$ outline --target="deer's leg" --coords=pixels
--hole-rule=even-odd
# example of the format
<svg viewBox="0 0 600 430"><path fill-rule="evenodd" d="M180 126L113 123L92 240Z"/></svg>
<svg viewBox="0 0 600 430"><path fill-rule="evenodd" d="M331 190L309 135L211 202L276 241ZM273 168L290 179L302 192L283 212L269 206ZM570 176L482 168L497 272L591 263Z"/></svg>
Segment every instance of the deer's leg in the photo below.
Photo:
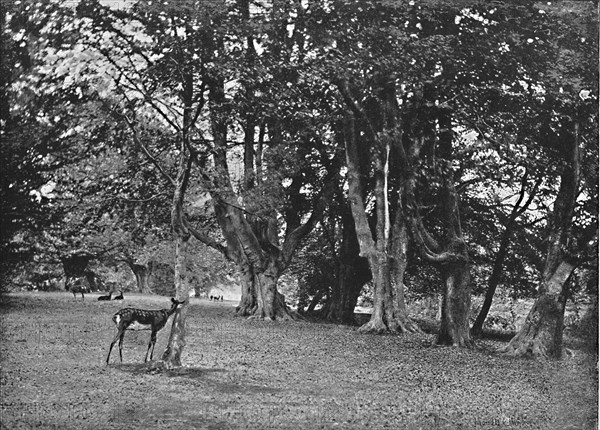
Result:
<svg viewBox="0 0 600 430"><path fill-rule="evenodd" d="M147 362L148 356L149 352L150 354L150 359L151 361L153 357L154 345L155 347L156 337L157 333L153 331L149 342L147 351L146 356L144 361Z"/></svg>
<svg viewBox="0 0 600 430"><path fill-rule="evenodd" d="M108 365L111 352L113 347L117 341L121 336L121 330L118 330L118 331L115 337L111 343L106 361L107 366Z"/></svg>
<svg viewBox="0 0 600 430"><path fill-rule="evenodd" d="M122 346L124 338L125 330L122 330L122 331L120 335L119 342L119 351L120 361L122 364Z"/></svg>

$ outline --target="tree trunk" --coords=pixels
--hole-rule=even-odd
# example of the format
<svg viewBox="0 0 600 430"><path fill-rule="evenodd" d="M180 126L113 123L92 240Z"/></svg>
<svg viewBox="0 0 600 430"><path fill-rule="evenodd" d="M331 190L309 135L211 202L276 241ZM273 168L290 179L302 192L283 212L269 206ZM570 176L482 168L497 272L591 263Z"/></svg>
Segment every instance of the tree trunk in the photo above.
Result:
<svg viewBox="0 0 600 430"><path fill-rule="evenodd" d="M408 262L408 247L409 241L408 232L402 209L398 207L392 232L392 274L394 281L392 291L394 314L402 332L422 332L420 328L415 322L410 319L406 305L404 293L404 276Z"/></svg>
<svg viewBox="0 0 600 430"><path fill-rule="evenodd" d="M129 266L133 272L136 279L136 283L138 291L143 294L153 294L149 284L150 271L148 266L141 264L133 263L129 265Z"/></svg>
<svg viewBox="0 0 600 430"><path fill-rule="evenodd" d="M549 244L540 289L540 295L534 304L523 326L519 332L508 344L504 352L516 356L523 356L561 358L562 354L562 345L563 323L568 281L576 265L568 261L567 254L570 241L573 215L575 210L580 178L579 129L579 123L574 124L574 134L565 150L565 163L561 176L560 186L549 221Z"/></svg>
<svg viewBox="0 0 600 430"><path fill-rule="evenodd" d="M336 297L331 299L327 319L333 321L345 324L355 324L354 311L363 286L372 279L372 277L369 265L368 260L357 255L353 262L342 262L340 269L340 275L334 290L336 290Z"/></svg>
<svg viewBox="0 0 600 430"><path fill-rule="evenodd" d="M313 297L305 312L309 314L313 312L323 297L324 293L324 289L319 289Z"/></svg>
<svg viewBox="0 0 600 430"><path fill-rule="evenodd" d="M476 319L471 329L471 335L475 337L481 336L484 322L490 310L494 295L501 278L503 263L507 253L511 232L508 225L503 234L499 250L494 261L493 269L489 279L484 301Z"/></svg>
<svg viewBox="0 0 600 430"><path fill-rule="evenodd" d="M342 217L342 241L339 259L339 267L337 281L333 287L332 296L329 301L329 307L327 318L329 320L346 324L354 324L354 311L361 290L365 283L372 279L368 259L359 256L360 250L356 234L353 217L351 213L345 211Z"/></svg>
<svg viewBox="0 0 600 430"><path fill-rule="evenodd" d="M363 187L355 126L354 115L349 113L345 126L345 133L346 155L348 170L348 182L349 186L348 195L361 255L367 258L373 277L372 281L374 298L373 310L370 321L360 327L358 331L365 332L382 333L389 330L384 318L388 319L384 309L385 303L384 296L389 289L390 273L390 267L388 255L380 249L385 245L381 244L382 239L380 232L386 228L383 226L384 220L381 213L384 209L381 194L383 190L382 172L378 172L378 177L376 181L377 219L378 239L379 243L375 241L367 219L366 210L363 198Z"/></svg>
<svg viewBox="0 0 600 430"><path fill-rule="evenodd" d="M178 165L178 170L171 208L171 225L176 238L175 261L175 270L174 277L176 293L176 299L185 303L175 311L168 343L161 360L167 369L172 369L181 366L181 358L185 345L185 331L187 311L189 304L190 285L187 281L186 266L187 250L191 234L188 229L185 221L184 206L186 192L189 182L192 163L192 158L187 146L187 136L184 132L182 137ZM193 80L190 75L185 75L184 95L184 131L189 123L192 90L191 89Z"/></svg>
<svg viewBox="0 0 600 430"><path fill-rule="evenodd" d="M359 328L359 332L368 333L381 334L390 331L396 331L399 326L393 315L393 307L391 295L390 274L390 262L388 256L384 254L369 258L371 270L373 274L373 293L374 297L373 310L369 321Z"/></svg>
<svg viewBox="0 0 600 430"><path fill-rule="evenodd" d="M88 290L89 292L88 274L88 266L93 257L85 254L76 254L60 258L62 263L65 276L65 289L69 292L76 283L81 284L88 285Z"/></svg>
<svg viewBox="0 0 600 430"><path fill-rule="evenodd" d="M288 320L297 318L296 314L289 309L282 294L277 291L277 282L280 276L280 272L276 260L271 260L266 269L256 274L255 278L255 282L257 302L257 309L253 317L271 321L278 319Z"/></svg>
<svg viewBox="0 0 600 430"><path fill-rule="evenodd" d="M513 233L516 219L525 212L535 197L538 188L543 178L540 177L533 188L525 204L521 208L521 204L525 196L528 174L526 169L521 181L521 190L518 199L512 209L510 214L500 241L498 252L495 257L492 272L488 281L488 286L482 307L471 329L471 336L481 336L483 326L489 312L497 286L500 282L502 275L502 270L508 251L511 237Z"/></svg>
<svg viewBox="0 0 600 430"><path fill-rule="evenodd" d="M246 263L238 264L239 271L241 275L241 283L242 281L241 290L242 292L240 302L236 308L236 316L249 316L254 315L258 307L255 285L255 276L251 266Z"/></svg>
<svg viewBox="0 0 600 430"><path fill-rule="evenodd" d="M374 190L376 215L376 231L374 236L366 216L359 155L355 125L354 114L349 113L345 126L345 138L348 173L348 193L360 250L360 255L367 257L373 278L374 296L373 310L370 321L360 327L358 331L378 334L388 331L402 331L406 326L406 322L395 310L400 308L394 302L391 280L392 260L390 253L390 212L388 197L388 182L391 142L389 138L378 138L371 130L370 134L374 141L376 153L373 160L375 180ZM345 82L340 89L348 100L351 96ZM364 119L366 116L359 107L354 107ZM397 217L403 217L403 213L398 213Z"/></svg>
<svg viewBox="0 0 600 430"><path fill-rule="evenodd" d="M186 343L185 338L186 318L189 305L189 286L186 280L186 275L185 270L186 264L187 248L189 240L189 236L181 235L177 235L176 244L175 281L178 300L185 300L184 305L175 312L174 315L167 347L163 354L162 359L167 369L172 369L176 367L181 367L181 356Z"/></svg>
<svg viewBox="0 0 600 430"><path fill-rule="evenodd" d="M440 330L436 343L440 345L449 345L461 347L469 347L473 346L473 342L470 336L469 323L469 319L471 304L471 296L469 266L468 263L450 265L442 269L442 274L444 281L445 289L445 293L443 297Z"/></svg>
<svg viewBox="0 0 600 430"><path fill-rule="evenodd" d="M521 330L510 342L504 351L516 356L528 356L560 359L562 355L562 336L564 325L564 313L566 301L566 286L575 266L563 261L559 267L543 289L547 291L541 294L532 307Z"/></svg>

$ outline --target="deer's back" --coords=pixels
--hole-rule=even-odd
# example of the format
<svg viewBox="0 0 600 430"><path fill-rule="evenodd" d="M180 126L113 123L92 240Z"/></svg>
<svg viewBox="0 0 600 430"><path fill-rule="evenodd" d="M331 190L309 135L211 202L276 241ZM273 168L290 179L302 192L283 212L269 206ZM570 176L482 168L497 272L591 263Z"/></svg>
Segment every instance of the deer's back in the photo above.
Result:
<svg viewBox="0 0 600 430"><path fill-rule="evenodd" d="M135 330L150 330L153 325L158 328L162 328L167 319L164 310L145 310L130 308L126 308L117 312L113 317L114 322L118 327L122 322L126 325L126 329Z"/></svg>

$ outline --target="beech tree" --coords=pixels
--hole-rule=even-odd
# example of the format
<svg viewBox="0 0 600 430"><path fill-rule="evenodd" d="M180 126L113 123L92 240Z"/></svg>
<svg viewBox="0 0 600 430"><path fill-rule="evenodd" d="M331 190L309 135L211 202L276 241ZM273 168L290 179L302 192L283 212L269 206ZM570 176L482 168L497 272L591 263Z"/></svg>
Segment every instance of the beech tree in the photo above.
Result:
<svg viewBox="0 0 600 430"><path fill-rule="evenodd" d="M177 238L176 277L178 296L184 297L184 261L189 238L193 237L218 250L238 265L243 278L242 297L237 314L269 319L293 317L275 285L301 240L314 226L322 214L324 203L321 197L327 179L314 166L329 162L328 150L318 132L308 132L308 121L298 123L298 109L313 109L302 88L287 90L290 78L295 84L297 79L286 71L277 72L281 79L261 89L261 97L251 95L264 76L253 78L246 67L247 61L255 62L258 69L271 67L269 55L278 56L279 44L273 43L273 54L260 56L252 52L253 43L247 44L247 52L240 48L257 31L250 26L241 26L237 15L228 13L228 4L218 2L179 6L151 5L141 2L129 12L115 12L89 1L80 5L79 12L93 19L90 24L103 31L90 31L88 45L103 54L116 96L102 95L112 109L114 117L128 125L131 139L163 176L174 191L171 207L172 228ZM208 193L224 239L224 243L194 228L186 211L186 196L191 187ZM182 342L184 308L176 315L166 360L177 366ZM238 182L230 163L237 152L232 150L231 142L238 142L239 123L244 135L244 180ZM242 22L248 19L248 5L241 2L230 6L239 11ZM285 232L280 240L279 213L283 214ZM297 140L300 144L298 154L287 151ZM165 158L159 155L164 150L172 161L171 167L164 164ZM111 50L103 49L107 36L112 42ZM247 32L226 38L240 28ZM165 137L157 142L152 139L161 132ZM150 120L153 112L159 119Z"/></svg>
<svg viewBox="0 0 600 430"><path fill-rule="evenodd" d="M348 197L357 235L360 255L368 260L374 289L374 306L371 320L359 329L364 332L415 331L419 329L408 316L404 299L404 271L406 266L408 238L399 190L402 185L392 180L391 174L397 166L397 147L401 141L401 129L398 105L397 72L406 67L401 55L403 43L407 42L408 36L397 32L404 17L399 8L371 4L350 3L336 3L331 12L322 11L329 33L325 38L317 28L314 34L326 43L321 48L326 59L326 77L335 84L340 95L341 118L348 173ZM378 28L371 27L371 19L376 16ZM373 208L373 223L369 222L370 204ZM349 21L353 24L351 32L345 27ZM367 70L378 70L372 77ZM369 51L383 57L366 55ZM342 71L350 63L352 68ZM343 28L338 26L343 21Z"/></svg>
<svg viewBox="0 0 600 430"><path fill-rule="evenodd" d="M567 27L563 21L561 29L563 36L554 46L559 62L547 70L538 139L551 157L557 160L556 170L560 179L553 205L548 215L545 259L538 290L539 294L518 334L513 338L504 350L511 355L560 358L562 354L562 338L565 306L569 293L570 279L575 268L585 260L586 248L597 241L597 208L586 217L579 208L597 192L595 182L587 180L582 184L582 178L588 178L589 153L597 154L598 111L597 106L598 83L596 78L598 71L597 61L588 58L590 44L597 46L597 28L593 27L584 19ZM560 18L566 12L559 8L550 11L555 19ZM590 4L581 4L581 12L590 11Z"/></svg>

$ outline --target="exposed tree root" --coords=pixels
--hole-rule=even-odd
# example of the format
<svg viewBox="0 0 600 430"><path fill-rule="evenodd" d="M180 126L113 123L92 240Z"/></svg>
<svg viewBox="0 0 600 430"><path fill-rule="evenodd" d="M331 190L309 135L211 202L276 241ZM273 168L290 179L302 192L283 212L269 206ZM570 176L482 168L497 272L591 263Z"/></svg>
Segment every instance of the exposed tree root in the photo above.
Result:
<svg viewBox="0 0 600 430"><path fill-rule="evenodd" d="M360 327L359 327L358 331L362 333L381 334L389 332L389 328L385 325L381 319L372 319L366 323Z"/></svg>
<svg viewBox="0 0 600 430"><path fill-rule="evenodd" d="M416 322L408 317L399 317L390 320L387 324L381 319L372 319L366 323L359 327L358 331L362 333L378 334L391 333L416 333L423 334L423 332Z"/></svg>
<svg viewBox="0 0 600 430"><path fill-rule="evenodd" d="M248 303L242 304L241 302L236 309L236 316L244 316L251 320L262 320L269 321L280 320L284 321L295 320L293 321L306 319L297 312L290 309L285 302L285 298L281 293L277 292L274 304L274 317L266 317L263 309L255 303Z"/></svg>
<svg viewBox="0 0 600 430"><path fill-rule="evenodd" d="M548 355L545 348L542 343L534 339L530 339L529 341L511 342L504 348L500 351L504 354L516 357L521 357L538 358L547 359Z"/></svg>
<svg viewBox="0 0 600 430"><path fill-rule="evenodd" d="M455 329L451 332L450 331L440 332L436 340L436 344L442 346L450 346L464 348L471 348L475 346L474 342L470 336L470 332L467 326L466 330L462 331Z"/></svg>
<svg viewBox="0 0 600 430"><path fill-rule="evenodd" d="M518 333L501 352L507 355L518 357L540 358L543 359L553 358L560 359L563 355L561 318L562 314L558 304L558 299L549 295L542 295L534 304L526 320L524 325Z"/></svg>
<svg viewBox="0 0 600 430"><path fill-rule="evenodd" d="M238 316L242 316L244 317L254 315L258 307L255 303L241 303L236 307L236 311L235 315Z"/></svg>
<svg viewBox="0 0 600 430"><path fill-rule="evenodd" d="M404 333L411 333L424 334L423 330L420 328L418 324L409 317L403 317L397 318L397 320L399 327L397 331Z"/></svg>

